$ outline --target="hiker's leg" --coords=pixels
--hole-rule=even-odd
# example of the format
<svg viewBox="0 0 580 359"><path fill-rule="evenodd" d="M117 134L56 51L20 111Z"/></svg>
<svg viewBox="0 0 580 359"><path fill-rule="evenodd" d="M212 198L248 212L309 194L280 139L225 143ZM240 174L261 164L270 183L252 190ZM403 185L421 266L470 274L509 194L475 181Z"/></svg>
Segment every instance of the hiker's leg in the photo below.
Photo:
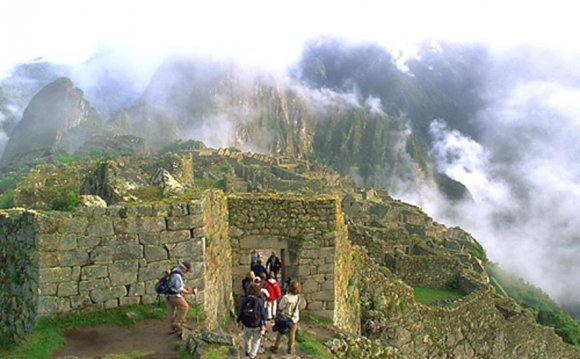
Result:
<svg viewBox="0 0 580 359"><path fill-rule="evenodd" d="M249 354L251 347L251 338L252 334L251 329L253 328L249 328L245 326L243 326L243 334L244 352L248 354Z"/></svg>
<svg viewBox="0 0 580 359"><path fill-rule="evenodd" d="M173 324L174 319L175 311L176 308L171 299L172 299L172 296L168 296L170 297L167 297L167 320L170 326L170 329L174 329Z"/></svg>
<svg viewBox="0 0 580 359"><path fill-rule="evenodd" d="M255 328L251 328L252 333L250 339L251 343L250 344L250 350L248 351L249 355L250 358L254 358L257 356L259 349L261 341L261 329L262 328L259 327Z"/></svg>
<svg viewBox="0 0 580 359"><path fill-rule="evenodd" d="M272 319L272 301L268 301L266 302L266 306L267 318L265 319L269 320Z"/></svg>
<svg viewBox="0 0 580 359"><path fill-rule="evenodd" d="M279 301L275 300L273 301L272 302L272 318L273 320L276 316L277 310L277 302Z"/></svg>
<svg viewBox="0 0 580 359"><path fill-rule="evenodd" d="M274 348L277 350L279 348L282 338L283 335L278 332L276 338L275 345L274 343Z"/></svg>
<svg viewBox="0 0 580 359"><path fill-rule="evenodd" d="M296 334L298 327L298 323L293 323L291 327L289 329L289 336L288 349L288 353L293 353L294 349Z"/></svg>
<svg viewBox="0 0 580 359"><path fill-rule="evenodd" d="M177 314L175 317L173 324L175 327L182 328L186 316L189 308L189 306L185 299L182 297L178 297L174 296L173 298L175 298L174 305L176 306Z"/></svg>

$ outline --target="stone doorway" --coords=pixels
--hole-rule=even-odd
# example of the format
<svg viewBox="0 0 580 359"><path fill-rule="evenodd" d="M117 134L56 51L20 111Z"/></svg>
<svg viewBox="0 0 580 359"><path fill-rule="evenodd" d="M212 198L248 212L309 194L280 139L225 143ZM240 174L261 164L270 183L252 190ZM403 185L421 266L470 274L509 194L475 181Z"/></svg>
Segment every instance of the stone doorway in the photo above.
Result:
<svg viewBox="0 0 580 359"><path fill-rule="evenodd" d="M282 262L282 268L279 274L278 282L279 282L281 289L287 279L296 277L298 272L298 265L297 250L296 245L291 245L297 242L286 237L276 236L257 235L255 236L248 236L240 240L240 246L236 254L233 255L233 272L234 276L233 281L234 294L236 298L240 298L243 293L241 282L251 268L251 253L255 248L260 254L261 263L266 267L266 263L272 252L275 252Z"/></svg>

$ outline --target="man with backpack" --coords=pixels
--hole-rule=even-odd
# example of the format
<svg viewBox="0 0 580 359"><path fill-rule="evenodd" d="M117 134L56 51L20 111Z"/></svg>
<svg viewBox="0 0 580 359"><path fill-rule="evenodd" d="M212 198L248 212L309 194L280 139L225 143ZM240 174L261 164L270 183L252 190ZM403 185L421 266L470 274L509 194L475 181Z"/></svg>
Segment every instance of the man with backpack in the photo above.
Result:
<svg viewBox="0 0 580 359"><path fill-rule="evenodd" d="M182 332L184 325L185 319L189 309L189 305L183 296L183 295L196 294L197 290L195 288L192 290L186 289L184 285L183 275L191 270L191 263L188 261L181 261L177 266L173 268L168 276L167 288L165 289L165 293L167 300L167 306L168 318L171 328L169 334L178 334Z"/></svg>
<svg viewBox="0 0 580 359"><path fill-rule="evenodd" d="M273 272L274 272L275 275L275 279L278 280L278 274L282 267L281 262L279 258L273 250L271 254L266 263L266 266L268 273Z"/></svg>
<svg viewBox="0 0 580 359"><path fill-rule="evenodd" d="M264 304L264 300L260 295L260 285L256 283L251 283L248 288L248 295L242 298L242 300L236 322L241 323L243 327L243 333L245 355L251 358L256 358L261 342L262 335L265 334L266 328L266 314Z"/></svg>

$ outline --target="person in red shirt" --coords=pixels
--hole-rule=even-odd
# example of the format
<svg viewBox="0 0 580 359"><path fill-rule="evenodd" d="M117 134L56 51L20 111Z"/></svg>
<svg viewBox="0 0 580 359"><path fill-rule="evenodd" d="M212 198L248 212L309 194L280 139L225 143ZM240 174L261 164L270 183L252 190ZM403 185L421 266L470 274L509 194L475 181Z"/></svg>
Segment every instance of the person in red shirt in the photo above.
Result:
<svg viewBox="0 0 580 359"><path fill-rule="evenodd" d="M264 288L268 291L269 295L266 301L267 320L271 320L275 317L277 308L277 301L282 297L281 290L279 284L276 279L276 275L272 270L269 274L269 278L264 284Z"/></svg>

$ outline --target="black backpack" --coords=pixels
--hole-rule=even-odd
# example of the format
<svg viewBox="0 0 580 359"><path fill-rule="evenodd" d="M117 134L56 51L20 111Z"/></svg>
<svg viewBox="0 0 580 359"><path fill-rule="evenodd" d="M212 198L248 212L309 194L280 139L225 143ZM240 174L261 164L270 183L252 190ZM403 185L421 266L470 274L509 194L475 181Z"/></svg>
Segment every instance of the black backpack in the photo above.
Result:
<svg viewBox="0 0 580 359"><path fill-rule="evenodd" d="M157 294L177 294L171 289L170 285L170 281L171 277L173 274L177 274L181 276L181 272L177 270L175 270L170 272L168 271L165 272L164 276L159 279L155 286L155 290Z"/></svg>
<svg viewBox="0 0 580 359"><path fill-rule="evenodd" d="M241 315L240 320L244 326L254 328L260 326L261 314L261 305L257 296L248 296L242 311Z"/></svg>

